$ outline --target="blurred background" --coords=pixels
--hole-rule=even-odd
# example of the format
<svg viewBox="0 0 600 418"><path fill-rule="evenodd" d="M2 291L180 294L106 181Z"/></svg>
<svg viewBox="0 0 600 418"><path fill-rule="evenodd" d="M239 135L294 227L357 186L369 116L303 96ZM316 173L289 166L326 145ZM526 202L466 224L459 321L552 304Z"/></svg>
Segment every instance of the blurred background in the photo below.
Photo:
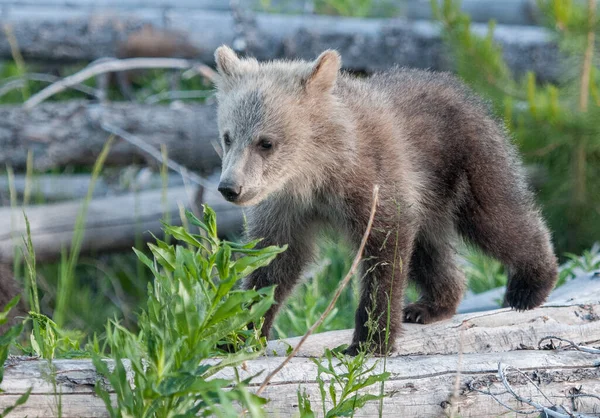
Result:
<svg viewBox="0 0 600 418"><path fill-rule="evenodd" d="M561 265L561 282L600 268L600 187L600 87L597 4L595 0L317 0L265 0L233 1L205 0L0 0L0 279L3 304L15 293L25 292L21 310L26 313L33 285L39 293L41 310L62 327L82 330L87 336L102 332L108 318L120 318L125 326L136 329L136 311L145 297L151 275L130 249L146 250L145 242L161 234L161 221L181 225L184 208L200 213L205 202L216 210L222 237L240 238L244 214L222 200L216 191L220 160L212 85L214 49L224 43L242 54L263 60L281 58L313 59L327 47L341 52L345 70L362 77L397 65L455 72L485 98L523 155L530 185L549 224ZM334 236L321 238L319 257L279 318L275 328L280 337L303 334L328 304L329 297L347 270L352 253ZM502 266L463 244L457 249L468 278L470 295L488 292L491 305L497 304L507 277ZM339 315L335 309L320 330L352 328L353 315ZM337 306L348 312L355 307L358 286L354 283ZM417 291L411 288L408 296L415 299Z"/></svg>

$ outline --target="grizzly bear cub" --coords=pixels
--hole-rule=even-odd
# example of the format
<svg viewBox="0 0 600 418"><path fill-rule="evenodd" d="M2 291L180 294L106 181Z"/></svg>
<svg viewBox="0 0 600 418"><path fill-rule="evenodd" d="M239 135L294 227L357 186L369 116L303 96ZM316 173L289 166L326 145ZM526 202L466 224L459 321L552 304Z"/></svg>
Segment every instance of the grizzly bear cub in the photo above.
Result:
<svg viewBox="0 0 600 418"><path fill-rule="evenodd" d="M264 238L260 245L290 245L273 263L252 273L245 282L246 289L275 285L275 304L266 315L261 333L268 336L275 314L297 282L304 267L312 259L314 234L325 225L342 232L356 248L366 228L372 204L374 185L380 185L379 201L373 227L364 251L361 299L355 317L355 332L347 353L355 354L371 333L376 351L389 353L403 321L426 324L453 316L465 289L464 277L455 263L455 238L461 236L506 265L509 277L504 304L521 311L542 305L557 280L557 265L548 231L525 184L519 159L502 126L490 116L486 105L450 74L397 68L368 78L354 78L340 72L341 59L337 51L324 51L314 62L296 61L259 62L240 58L226 45L216 50L218 121L224 154L219 190L227 200L248 208L247 231L250 238ZM414 280L421 292L420 300L401 309L406 280ZM376 329L367 329L369 316Z"/></svg>

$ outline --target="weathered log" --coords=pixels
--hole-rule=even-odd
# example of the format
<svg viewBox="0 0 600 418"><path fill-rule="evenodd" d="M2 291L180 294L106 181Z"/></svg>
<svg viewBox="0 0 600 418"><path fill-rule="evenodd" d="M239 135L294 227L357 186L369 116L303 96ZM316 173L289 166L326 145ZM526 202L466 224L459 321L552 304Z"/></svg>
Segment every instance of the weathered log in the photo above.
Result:
<svg viewBox="0 0 600 418"><path fill-rule="evenodd" d="M590 275L574 279L564 291L559 288L554 292L560 297L551 297L549 302L538 309L522 312L516 312L508 308L476 313L457 315L450 320L439 322L425 326L414 324L403 324L403 334L396 342L395 355L408 355L417 353L438 354L476 353L503 352L535 347L541 338L548 335L557 335L584 344L600 343L600 278ZM353 330L340 330L321 333L319 339L314 338L302 346L297 356L312 357L320 355L324 347L333 348L350 342ZM269 342L268 353L279 355L284 355L289 346L295 347L301 337Z"/></svg>
<svg viewBox="0 0 600 418"><path fill-rule="evenodd" d="M220 166L220 159L213 145L218 142L215 105L209 104L188 105L176 107L127 103L115 103L100 107L81 101L71 101L62 103L44 103L29 111L17 106L0 106L0 168L9 165L16 169L25 169L28 149L33 151L33 166L37 171L71 164L92 165L110 134L100 128L99 118L100 108L103 120L141 138L148 144L159 150L162 143L167 147L168 157L192 170L202 173L211 173ZM124 165L140 160L158 164L138 148L120 139L112 148L106 161L106 165Z"/></svg>
<svg viewBox="0 0 600 418"><path fill-rule="evenodd" d="M31 198L35 201L39 196L45 202L71 200L83 198L87 195L92 177L88 174L73 174L45 175L35 175L28 181L26 175L14 175L13 185L7 176L0 176L0 205L7 205L10 195L10 188L13 187L19 199L23 197L28 187ZM104 196L111 194L154 189L161 189L163 180L158 173L150 173L148 169L141 169L135 176L130 178L126 185L119 183L118 180L111 181L101 177L96 180L92 196L97 197ZM167 182L168 187L178 187L183 185L183 180L179 174L169 174Z"/></svg>
<svg viewBox="0 0 600 418"><path fill-rule="evenodd" d="M501 2L494 0L462 0L461 9L468 14L473 22L487 22L492 19L501 24L520 25L534 25L540 22L538 9L534 0L505 0ZM230 10L230 3L222 0L178 0L176 4L165 0L102 0L102 7L113 10L159 9L216 10L225 11ZM430 2L419 0L403 0L391 2L387 0L374 0L369 16L400 16L410 19L432 19ZM44 6L58 16L66 10L99 8L96 0L79 0L75 3L69 0L0 0L4 13L18 12L30 8ZM281 13L313 13L316 9L314 0L270 0L267 5L259 0L245 0L246 6L253 9Z"/></svg>
<svg viewBox="0 0 600 418"><path fill-rule="evenodd" d="M133 13L125 11L66 9L60 15L39 7L26 13L16 10L1 19L10 26L24 58L28 60L63 61L88 61L107 56L117 56L119 45L145 25L164 29L175 30L187 35L193 49L198 50L198 59L206 63L212 63L214 50L221 44L228 44L260 59L287 58L313 58L326 48L336 48L342 55L345 68L360 71L378 71L395 65L446 70L451 68L447 46L443 43L438 25L427 20L411 21L402 18L388 19L367 19L326 16L284 15L260 13L233 13L222 11L167 9L142 9ZM519 75L531 69L541 81L556 80L561 71L558 47L544 28L497 25L494 38L502 45L507 64ZM0 57L11 57L10 45L5 34L0 32ZM481 35L487 33L487 24L473 24L473 30Z"/></svg>
<svg viewBox="0 0 600 418"><path fill-rule="evenodd" d="M144 240L152 239L150 232L161 236L161 221L167 213L172 224L181 225L179 205L193 210L198 191L196 187L179 187L170 189L163 200L163 190L154 190L117 196L94 199L89 203L81 251L87 253L91 252L112 251L131 248L134 244L137 236ZM24 211L30 222L32 240L37 260L42 261L54 260L60 256L62 248L70 248L75 228L75 223L83 201L25 207ZM23 248L23 236L27 233L22 209L0 208L0 218L7 221L0 223L0 262L9 262L13 259L16 247ZM227 235L239 233L242 222L240 209L228 203L214 190L204 190L203 200L217 212L220 233Z"/></svg>
<svg viewBox="0 0 600 418"><path fill-rule="evenodd" d="M467 294L459 306L457 310L458 313L467 313L485 311L495 309L501 307L503 298L505 291L505 287L500 287L477 294Z"/></svg>
<svg viewBox="0 0 600 418"><path fill-rule="evenodd" d="M570 398L574 393L600 394L600 370L597 366L597 356L581 352L550 350L521 350L512 352L440 355L417 355L388 357L384 369L392 374L382 389L388 395L383 401L382 417L434 417L447 416L453 404L460 417L485 417L496 416L508 412L491 397L475 390L488 390L496 393L505 391L498 376L498 362L518 368L534 380L543 393L537 392L525 378L509 373L507 381L516 392L527 398L549 407L549 402L576 405L578 413L596 414L600 412L600 404L593 398ZM7 407L31 387L32 391L27 403L14 411L9 417L34 416L57 417L59 397L55 395L55 390L60 393L62 417L108 417L102 400L95 395L93 386L99 378L90 360L55 360L51 371L45 361L21 359L12 359L7 366L1 388L5 392L0 395L0 409ZM273 379L263 394L269 401L265 408L269 417L293 416L298 412L297 390L306 391L316 412L322 407L317 380L317 365L309 358L293 358ZM245 363L237 372L241 379L253 377L249 386L250 390L256 390L264 376L280 364L281 357L262 357ZM355 416L362 417L378 416L378 402L371 402L359 410ZM498 395L505 404L517 409L527 409L511 395ZM382 373L384 365L381 359L368 359L367 367L379 360L373 373ZM234 378L234 370L227 369L215 374L215 378ZM368 389L372 393L380 393L381 387L377 385ZM311 339L323 340L324 335L314 335ZM56 389L52 384L49 375L56 378ZM448 338L458 338L455 331ZM458 389L454 389L458 378Z"/></svg>
<svg viewBox="0 0 600 418"><path fill-rule="evenodd" d="M537 384L541 392L536 391L527 379L514 373L506 375L507 381L515 391L525 397L548 407L550 402L575 406L580 414L600 414L600 404L595 398L571 397L576 393L600 394L600 369L597 362L598 355L576 351L550 350L548 343L538 344L543 337L552 336L568 339L581 346L594 346L600 343L600 277L590 275L574 279L563 292L555 291L554 301L539 309L522 313L503 309L480 314L459 315L449 320L432 325L405 324L405 333L395 341L400 349L386 360L385 364L376 358L367 360L367 366L379 361L373 373L380 373L384 368L391 374L384 387L383 416L445 417L453 404L458 414L465 417L490 417L507 412L492 397L478 391L505 392L498 374L498 363L518 368ZM31 387L32 391L28 402L9 416L34 416L57 417L56 391L61 394L62 417L107 417L103 403L95 394L93 386L99 378L90 360L55 360L50 371L47 362L22 358L11 358L7 363L0 395L0 410L10 405ZM297 389L306 390L315 410L320 410L320 398L317 378L317 366L309 357L320 357L324 350L349 341L350 330L311 335L296 357L291 360L272 380L263 395L271 401L265 406L269 416L289 416L297 412ZM265 375L276 368L283 359L272 354L285 355L284 346L296 344L297 338L280 341L270 341L266 351L268 356L245 362L244 367L220 371L213 377L232 379L237 372L241 380L252 377L249 388L256 391ZM360 410L356 416L377 416L378 403L370 403ZM501 393L500 399L507 405L520 410L524 406L513 397ZM379 394L379 385L368 389ZM573 289L587 289L574 296Z"/></svg>

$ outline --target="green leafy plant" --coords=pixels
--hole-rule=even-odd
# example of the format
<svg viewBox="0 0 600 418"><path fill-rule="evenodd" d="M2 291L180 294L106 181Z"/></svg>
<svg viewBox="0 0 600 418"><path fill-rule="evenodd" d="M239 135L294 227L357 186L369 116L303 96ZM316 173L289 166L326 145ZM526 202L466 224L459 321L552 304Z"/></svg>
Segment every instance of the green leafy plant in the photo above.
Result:
<svg viewBox="0 0 600 418"><path fill-rule="evenodd" d="M68 256L66 252L63 253L57 292L56 308L54 312L54 319L59 326L64 326L65 319L68 314L67 310L68 302L72 297L73 293L75 276L75 269L78 262L85 231L85 223L87 216L87 211L92 198L95 185L108 154L114 141L114 137L110 136L105 144L94 165L86 198L84 199L76 220L71 246Z"/></svg>
<svg viewBox="0 0 600 418"><path fill-rule="evenodd" d="M559 280L558 285L564 284L567 280L572 279L579 275L593 272L600 271L600 244L596 243L591 249L585 250L581 256L577 256L576 254L569 253L565 254L568 259L560 268Z"/></svg>
<svg viewBox="0 0 600 418"><path fill-rule="evenodd" d="M373 8L374 0L315 0L315 9L318 13L331 14L336 14L344 16L350 16L365 17L369 15Z"/></svg>
<svg viewBox="0 0 600 418"><path fill-rule="evenodd" d="M108 323L106 330L106 345L114 362L114 368L110 368L98 352L93 352L93 361L99 373L105 377L116 392L117 408L113 406L107 390L99 383L95 389L105 402L111 417L179 417L196 415L237 416L240 412L234 406L237 402L253 416L261 416L264 400L247 391L248 380L241 381L215 378L214 374L223 369L236 367L246 360L256 357L264 347L264 340L259 338L258 330L247 327L251 323L258 323L274 301L272 287L255 290L234 289L240 279L258 268L270 263L285 247L255 248L259 241L242 244L221 240L217 237L216 216L212 209L204 205L204 217L202 221L188 211L186 215L191 224L200 228L200 234L188 232L185 228L164 225L165 233L183 245L171 245L157 239L155 244L149 244L153 260L136 250L138 257L152 272L155 281L148 286L147 306L139 313L139 333L134 333L126 329L115 320Z"/></svg>
<svg viewBox="0 0 600 418"><path fill-rule="evenodd" d="M23 321L9 328L4 334L0 336L0 383L3 380L5 363L8 357L10 347L21 334L23 330ZM5 325L8 321L10 310L19 303L20 296L16 296L8 303L2 312L0 312L0 326ZM28 399L32 389L30 388L14 402L16 403L0 412L0 417L4 417L17 407L25 403ZM3 392L1 389L0 394Z"/></svg>
<svg viewBox="0 0 600 418"><path fill-rule="evenodd" d="M65 330L60 327L51 319L47 316L41 313L39 300L36 269L35 252L32 241L29 220L24 214L27 234L24 238L25 248L24 258L26 267L25 271L28 293L29 305L31 309L29 313L29 318L32 322L32 330L30 336L31 352L36 355L49 361L53 360L58 352L63 357L70 357L81 353L80 347L84 334L80 332Z"/></svg>
<svg viewBox="0 0 600 418"><path fill-rule="evenodd" d="M367 362L369 355L367 350L360 351L357 356L351 357L340 353L344 346L331 350L327 349L322 359L312 359L318 369L317 381L321 398L323 417L330 418L348 416L353 416L357 410L363 407L368 402L380 400L387 396L385 393L374 394L364 393L365 389L384 382L390 377L390 372L375 373L380 361ZM315 417L311 403L307 394L298 390L298 399L302 418ZM327 410L327 403L331 403L332 408Z"/></svg>
<svg viewBox="0 0 600 418"><path fill-rule="evenodd" d="M308 280L300 285L276 319L274 327L279 338L283 338L305 334L311 326L315 323L327 306L339 283L343 278L350 266L351 258L349 250L337 240L324 239L320 246L319 262L315 267L314 272ZM339 309L335 307L316 331L323 332L331 330L349 328L353 326L354 316L346 314L354 311L358 304L358 296L357 281L353 279L352 285L345 289L340 298L339 305L343 307L344 314L339 314Z"/></svg>
<svg viewBox="0 0 600 418"><path fill-rule="evenodd" d="M464 252L462 256L464 260L462 267L468 282L468 288L474 293L481 293L507 284L507 276L503 265L498 261L484 254L477 250L468 248Z"/></svg>

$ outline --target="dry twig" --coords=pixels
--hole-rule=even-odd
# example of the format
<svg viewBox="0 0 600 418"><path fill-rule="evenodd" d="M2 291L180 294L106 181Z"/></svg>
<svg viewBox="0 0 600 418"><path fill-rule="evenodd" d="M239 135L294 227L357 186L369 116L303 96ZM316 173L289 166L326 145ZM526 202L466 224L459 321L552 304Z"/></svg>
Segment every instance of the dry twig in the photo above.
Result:
<svg viewBox="0 0 600 418"><path fill-rule="evenodd" d="M105 73L125 71L139 69L158 69L162 68L181 69L199 68L198 73L207 77L215 72L203 64L184 59L166 58L131 58L129 59L109 59L94 63L82 70L57 82L52 84L29 98L23 105L25 109L30 109L41 103L50 97L75 85L79 84L88 79Z"/></svg>
<svg viewBox="0 0 600 418"><path fill-rule="evenodd" d="M498 366L498 375L505 390L501 392L492 392L488 386L488 390L482 390L477 388L473 385L469 385L469 389L490 396L503 407L510 411L520 415L544 414L542 416L557 418L592 418L588 415L575 413L571 411L564 405L556 405L526 373L517 368L503 364L499 361ZM546 406L539 403L530 398L526 398L517 393L509 381L508 375L511 371L524 378L545 400L551 406ZM515 409L499 398L499 396L508 394L511 395L517 402L531 406L534 409L526 410ZM598 396L585 394L573 394L566 397L572 399L578 397L590 397L600 399Z"/></svg>
<svg viewBox="0 0 600 418"><path fill-rule="evenodd" d="M37 73L26 73L21 76L11 77L4 80L4 84L0 88L0 97L3 96L13 90L23 87L27 81L31 80L34 81L38 81L50 83L54 83L60 80L60 77L54 76L49 74ZM97 99L97 93L95 89L84 84L75 84L69 87L86 94Z"/></svg>
<svg viewBox="0 0 600 418"><path fill-rule="evenodd" d="M552 340L557 340L561 342L565 342L569 344L569 345L562 347L556 347L564 350L569 349L575 349L575 350L592 354L600 354L600 350L592 347L581 346L576 344L572 341L560 337L552 336L547 336L543 338L538 342L538 348L542 349L542 342L549 340L552 347L554 347Z"/></svg>
<svg viewBox="0 0 600 418"><path fill-rule="evenodd" d="M101 120L100 123L100 127L107 132L119 137L142 150L153 158L162 163L164 160L163 156L160 151L149 145L140 138L116 126ZM188 180L211 190L213 185L206 179L193 172L171 159L167 158L166 163L168 168L180 174L184 180Z"/></svg>
<svg viewBox="0 0 600 418"><path fill-rule="evenodd" d="M373 194L372 206L369 220L359 248L350 269L338 287L330 303L320 317L311 327L301 339L291 352L278 367L277 367L266 377L256 393L259 396L266 388L271 379L294 357L307 339L321 324L329 314L334 307L343 290L353 277L361 260L363 251L371 231L378 201L379 191L379 185L374 185Z"/></svg>
<svg viewBox="0 0 600 418"><path fill-rule="evenodd" d="M173 91L164 91L147 97L144 101L147 104L155 104L163 100L172 100L193 99L206 98L213 94L213 92L209 90L201 90L185 91L175 90Z"/></svg>

